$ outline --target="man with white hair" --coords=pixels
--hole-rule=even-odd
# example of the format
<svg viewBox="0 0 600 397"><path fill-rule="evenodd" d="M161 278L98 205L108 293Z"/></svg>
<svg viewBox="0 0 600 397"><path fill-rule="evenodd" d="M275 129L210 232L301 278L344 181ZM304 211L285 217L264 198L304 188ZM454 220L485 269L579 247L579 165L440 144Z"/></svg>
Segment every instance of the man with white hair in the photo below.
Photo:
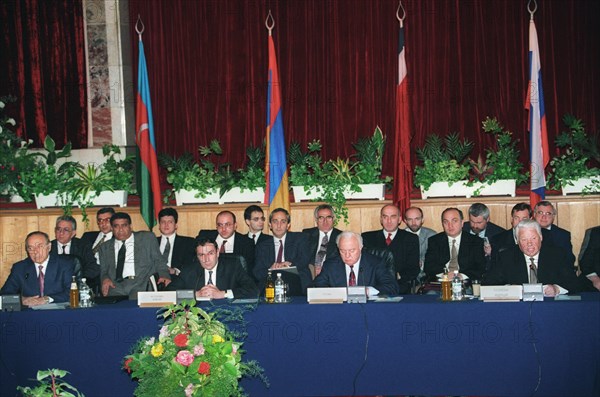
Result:
<svg viewBox="0 0 600 397"><path fill-rule="evenodd" d="M561 294L578 292L581 287L573 269L573 259L565 250L550 244L542 244L543 239L540 224L533 220L522 220L516 227L518 244L499 253L496 264L492 268L483 278L483 284L488 285L539 283L544 284L544 295L552 297Z"/></svg>
<svg viewBox="0 0 600 397"><path fill-rule="evenodd" d="M315 279L313 285L316 287L340 287L363 286L371 286L377 289L380 294L395 295L399 294L399 288L394 276L392 269L387 268L383 260L366 252L362 252L363 244L362 238L359 234L348 231L344 231L337 238L337 243L340 255L329 258L324 262L321 272Z"/></svg>

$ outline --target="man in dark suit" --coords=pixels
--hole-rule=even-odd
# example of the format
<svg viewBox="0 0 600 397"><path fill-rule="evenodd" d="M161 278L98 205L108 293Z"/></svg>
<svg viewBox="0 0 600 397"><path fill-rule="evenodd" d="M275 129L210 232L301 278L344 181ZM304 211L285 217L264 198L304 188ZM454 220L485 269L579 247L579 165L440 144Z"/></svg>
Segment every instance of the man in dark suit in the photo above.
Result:
<svg viewBox="0 0 600 397"><path fill-rule="evenodd" d="M100 268L93 254L90 246L76 237L77 229L77 222L72 216L64 215L57 218L55 226L55 238L51 243L51 251L61 255L68 255L73 257L75 266L74 272L78 280L82 278L86 278L86 283L96 292L99 287L99 282Z"/></svg>
<svg viewBox="0 0 600 397"><path fill-rule="evenodd" d="M492 257L495 259L498 253L511 248L518 244L518 240L516 232L516 226L523 220L527 220L531 219L533 213L530 205L524 202L515 204L511 211L511 229L502 232L493 236L490 240L490 244L492 248Z"/></svg>
<svg viewBox="0 0 600 397"><path fill-rule="evenodd" d="M71 281L74 267L72 259L65 256L61 256L51 252L51 245L47 233L36 231L28 234L25 242L28 258L14 264L8 277L0 292L0 294L21 294L23 306L36 306L53 302L68 302Z"/></svg>
<svg viewBox="0 0 600 397"><path fill-rule="evenodd" d="M323 265L322 271L315 279L313 283L314 287L337 287L360 286L371 286L377 289L380 294L397 295L399 291L394 275L381 259L366 252L362 252L363 244L362 237L356 233L347 231L341 233L337 239L337 243L340 255L327 259Z"/></svg>
<svg viewBox="0 0 600 397"><path fill-rule="evenodd" d="M158 215L160 236L157 237L159 245L159 249L163 256L167 261L167 265L172 278L178 276L183 266L193 260L195 256L195 240L190 237L177 234L178 222L178 214L176 210L172 208L163 208Z"/></svg>
<svg viewBox="0 0 600 397"><path fill-rule="evenodd" d="M429 239L427 252L425 260L424 269L428 279L431 281L437 281L439 275L446 269L450 272L457 270L462 278L466 276L471 279L476 279L480 280L485 270L485 260L483 248L483 239L469 233L463 232L463 212L456 208L448 208L443 211L441 218L444 232L439 233Z"/></svg>
<svg viewBox="0 0 600 397"><path fill-rule="evenodd" d="M586 231L586 239L587 243L582 250L583 252L579 263L581 271L580 277L582 282L582 286L587 290L592 291L600 291L600 226L597 226Z"/></svg>
<svg viewBox="0 0 600 397"><path fill-rule="evenodd" d="M197 297L207 297L213 299L254 298L258 297L258 288L239 262L233 261L231 257L224 257L220 258L217 244L214 240L202 238L198 240L196 250L197 260L185 266L179 276L168 286L166 290L193 289Z"/></svg>
<svg viewBox="0 0 600 397"><path fill-rule="evenodd" d="M314 215L316 227L303 229L302 232L306 236L310 253L314 259L309 265L313 279L321 272L323 261L339 254L336 243L336 237L342 232L338 229L334 228L335 220L335 214L332 206L328 204L323 204L316 207L314 211Z"/></svg>
<svg viewBox="0 0 600 397"><path fill-rule="evenodd" d="M555 245L567 250L568 253L573 256L573 260L576 259L574 258L570 232L553 224L556 215L556 211L551 202L547 201L539 201L534 208L534 215L535 219L543 229L547 229L550 233L545 236L547 242L551 242Z"/></svg>
<svg viewBox="0 0 600 397"><path fill-rule="evenodd" d="M254 244L256 245L267 238L268 235L263 232L265 221L265 217L263 209L257 205L250 205L245 209L244 214L244 218L245 222L248 227L248 237L253 240Z"/></svg>
<svg viewBox="0 0 600 397"><path fill-rule="evenodd" d="M151 276L158 272L159 278L157 282L167 285L170 281L169 271L164 258L160 252L156 236L152 233L147 231L133 232L130 217L127 213L117 212L112 216L111 221L114 238L103 244L100 248L99 253L101 268L102 295L107 296L127 295L132 299L136 299L138 291L145 291Z"/></svg>
<svg viewBox="0 0 600 397"><path fill-rule="evenodd" d="M288 232L290 226L291 218L288 211L282 208L276 208L269 216L269 225L273 235L256 246L256 262L254 270L255 279L259 281L259 289L263 292L268 270L281 270L283 281L289 285L289 296L306 295L306 290L312 280L308 265L311 259L311 253L308 248L308 243L304 234L296 232ZM284 270L291 267L296 269L297 274L290 270Z"/></svg>
<svg viewBox="0 0 600 397"><path fill-rule="evenodd" d="M492 247L490 242L492 238L501 233L507 230L498 226L490 221L490 210L484 203L473 203L469 209L469 222L465 222L463 226L463 231L479 237L484 240L484 246L483 244L486 262L486 268L489 268L492 254Z"/></svg>
<svg viewBox="0 0 600 397"><path fill-rule="evenodd" d="M84 243L89 246L93 253L99 266L99 258L97 253L101 245L112 238L112 228L110 223L110 219L115 212L113 208L109 207L105 207L98 210L96 214L96 222L100 231L89 231L84 233L81 238Z"/></svg>
<svg viewBox="0 0 600 397"><path fill-rule="evenodd" d="M237 254L243 256L246 261L248 274L253 278L253 271L255 260L255 245L247 236L237 232L237 225L236 216L230 211L221 211L216 218L216 230L200 230L197 239L204 238L212 239L216 241L218 245L220 254L229 253Z"/></svg>
<svg viewBox="0 0 600 397"><path fill-rule="evenodd" d="M420 245L418 236L414 234L399 229L399 225L402 220L398 207L391 205L385 205L380 212L380 223L384 229L362 233L362 238L366 249L372 249L385 250L391 252L394 258L395 270L395 274L399 288L400 294L405 294L410 293L411 286L411 282L416 279L420 271Z"/></svg>
<svg viewBox="0 0 600 397"><path fill-rule="evenodd" d="M552 297L561 294L578 292L581 287L574 271L572 258L566 251L555 246L543 244L543 238L540 225L535 220L523 220L517 226L518 245L499 253L497 262L485 276L482 284L489 285L540 283L544 285L544 295Z"/></svg>

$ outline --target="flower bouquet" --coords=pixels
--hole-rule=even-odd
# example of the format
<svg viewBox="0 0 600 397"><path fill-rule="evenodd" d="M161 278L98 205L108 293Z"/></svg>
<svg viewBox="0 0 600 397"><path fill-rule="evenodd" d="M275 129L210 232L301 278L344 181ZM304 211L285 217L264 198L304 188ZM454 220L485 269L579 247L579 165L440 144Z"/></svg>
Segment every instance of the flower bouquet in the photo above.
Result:
<svg viewBox="0 0 600 397"><path fill-rule="evenodd" d="M239 396L243 394L238 383L242 376L259 376L265 381L263 370L256 361L242 362L241 342L235 341L233 335L222 322L218 321L215 313L208 313L195 306L196 301L185 301L180 304L169 306L163 315L165 322L157 337L146 337L139 341L134 348L133 353L125 357L124 368L139 383L134 396L187 396Z"/></svg>

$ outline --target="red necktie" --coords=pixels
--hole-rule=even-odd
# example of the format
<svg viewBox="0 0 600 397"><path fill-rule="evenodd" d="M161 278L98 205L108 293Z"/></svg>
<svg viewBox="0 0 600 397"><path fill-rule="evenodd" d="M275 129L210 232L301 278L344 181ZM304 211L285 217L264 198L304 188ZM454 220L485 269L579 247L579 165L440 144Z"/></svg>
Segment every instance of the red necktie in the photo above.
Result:
<svg viewBox="0 0 600 397"><path fill-rule="evenodd" d="M40 297L44 296L44 279L43 266L41 265L39 265L39 275L38 279L39 283Z"/></svg>
<svg viewBox="0 0 600 397"><path fill-rule="evenodd" d="M389 233L388 234L388 235L386 239L386 245L390 246L388 245L390 245L392 241L391 236L393 234Z"/></svg>
<svg viewBox="0 0 600 397"><path fill-rule="evenodd" d="M225 253L225 245L227 241L228 240L223 240L222 244L219 250L219 253Z"/></svg>
<svg viewBox="0 0 600 397"><path fill-rule="evenodd" d="M349 276L348 285L349 286L351 287L356 286L356 278L355 274L353 270L353 266L350 266L350 272Z"/></svg>
<svg viewBox="0 0 600 397"><path fill-rule="evenodd" d="M279 244L280 243L278 252L277 256L276 263L281 263L283 260L283 244L282 240L279 240Z"/></svg>

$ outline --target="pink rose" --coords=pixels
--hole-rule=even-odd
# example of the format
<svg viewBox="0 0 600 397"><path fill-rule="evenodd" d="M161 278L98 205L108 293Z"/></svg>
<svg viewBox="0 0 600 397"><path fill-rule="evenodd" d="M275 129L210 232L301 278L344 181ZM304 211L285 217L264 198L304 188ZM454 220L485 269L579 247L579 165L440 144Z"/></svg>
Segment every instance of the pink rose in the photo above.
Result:
<svg viewBox="0 0 600 397"><path fill-rule="evenodd" d="M193 362L194 358L193 354L186 350L179 351L176 357L176 362L177 362L185 366L188 366Z"/></svg>
<svg viewBox="0 0 600 397"><path fill-rule="evenodd" d="M194 346L193 352L195 356L199 356L204 354L205 352L205 350L203 344L199 344L199 345Z"/></svg>

